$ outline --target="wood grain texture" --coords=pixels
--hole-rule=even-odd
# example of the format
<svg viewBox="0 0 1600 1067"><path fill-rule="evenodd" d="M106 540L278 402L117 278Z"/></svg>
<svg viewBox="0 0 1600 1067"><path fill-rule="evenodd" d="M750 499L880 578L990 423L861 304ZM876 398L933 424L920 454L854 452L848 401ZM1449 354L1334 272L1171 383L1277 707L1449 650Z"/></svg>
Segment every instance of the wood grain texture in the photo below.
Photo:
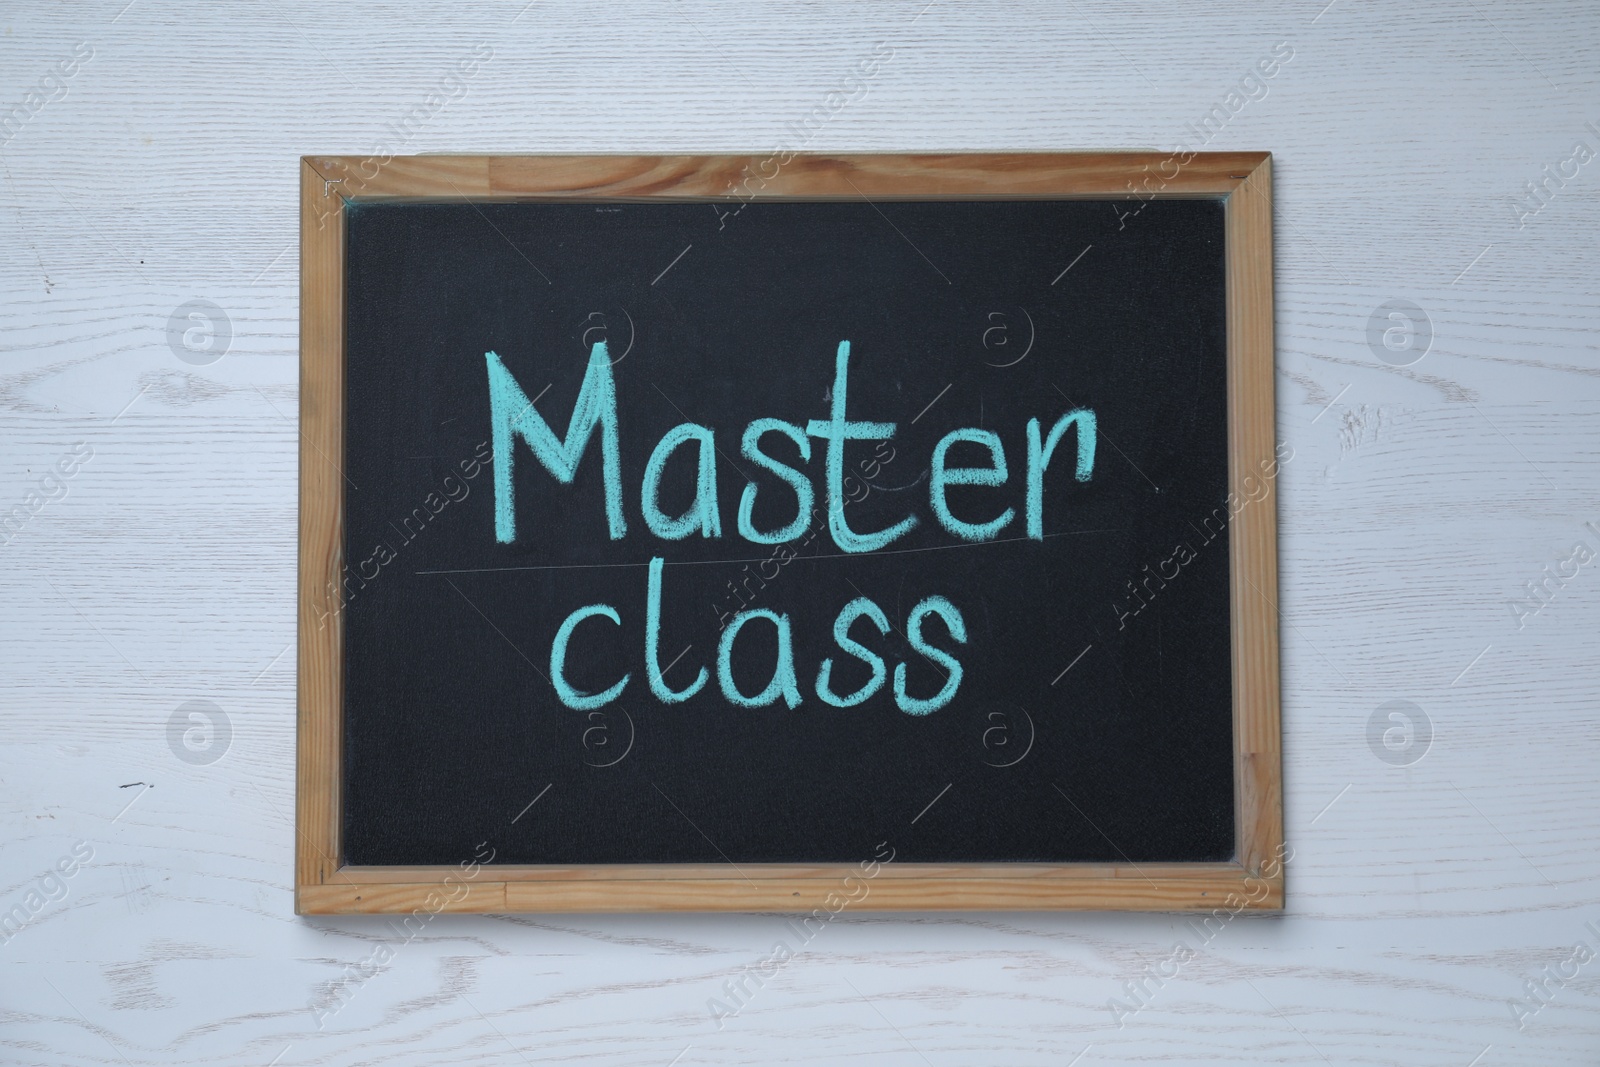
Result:
<svg viewBox="0 0 1600 1067"><path fill-rule="evenodd" d="M342 727L344 556L343 502L344 352L344 297L345 289L343 203L324 175L307 163L301 165L300 300L300 523L298 591L298 692L295 886L298 898L301 887L322 885L340 878L340 780Z"/></svg>
<svg viewBox="0 0 1600 1067"><path fill-rule="evenodd" d="M10 4L0 21L0 88L9 109L81 40L96 53L0 150L0 509L13 506L76 441L95 454L0 550L0 703L9 735L0 750L0 913L82 841L94 854L0 951L0 1061L51 1065L403 1065L573 1063L642 1066L880 1062L910 1065L1294 1064L1303 1067L1591 1067L1600 1057L1600 1014L1591 962L1520 1030L1507 1004L1600 924L1600 661L1600 572L1586 565L1521 625L1508 605L1600 522L1600 306L1593 287L1600 176L1589 163L1524 219L1507 202L1600 124L1600 18L1590 5L1275 3L1181 7L1097 3L658 5L437 6L261 4ZM777 146L834 154L1198 147L1191 129L1282 41L1295 53L1204 147L1273 153L1278 434L1294 451L1278 479L1287 909L1194 929L1201 916L1016 913L841 914L803 943L779 914L298 918L293 914L297 523L298 177L306 153L764 153ZM166 341L168 316L194 298L225 308L233 330L227 356L205 367L179 361ZM1368 319L1391 298L1423 307L1433 330L1426 356L1406 367L1381 361L1367 343ZM1378 760L1366 733L1376 711L1403 698L1430 716L1432 745L1409 766ZM232 721L226 755L206 765L176 757L168 720L192 699L212 700ZM479 42L494 56L445 107L400 125ZM880 41L894 55L841 110L808 120ZM781 937L800 951L760 985L750 976ZM1181 940L1198 954L1158 987L1150 978ZM1149 993L1136 1015L1111 1013L1137 979Z"/></svg>
<svg viewBox="0 0 1600 1067"><path fill-rule="evenodd" d="M369 157L311 156L305 161L338 186L341 196L365 198L470 197L492 199L551 197L646 198L724 198L736 204L764 199L905 199L1053 197L1068 191L1078 197L1129 198L1129 189L1146 192L1146 182L1163 162L1169 162L1170 178L1156 172L1145 195L1178 196L1228 195L1266 158L1261 152L1206 152L1178 162L1167 152L1122 152L827 155L788 152L702 156L587 155L395 157L381 166Z"/></svg>
<svg viewBox="0 0 1600 1067"><path fill-rule="evenodd" d="M1282 903L1282 874L1261 876L1246 887L1244 874L1236 864L1067 867L1020 865L1007 869L922 865L884 868L870 877L853 868L815 867L774 874L764 865L744 865L742 872L713 867L579 867L557 872L546 868L483 868L492 873L467 880L454 868L367 869L344 867L328 883L300 887L302 914L406 913L417 909L474 912L790 911L804 913L817 909L863 911L1033 910L1063 909L1208 912L1225 908L1237 913L1278 909Z"/></svg>
<svg viewBox="0 0 1600 1067"><path fill-rule="evenodd" d="M343 796L342 738L344 477L333 458L344 455L344 202L366 198L509 201L533 197L697 201L715 205L773 200L1069 198L1218 196L1225 203L1229 513L1239 500L1254 506L1238 512L1230 538L1235 798L1237 861L1229 864L1154 865L906 865L875 893L844 896L856 910L1076 909L1125 910L1275 910L1283 907L1283 840L1279 703L1273 377L1271 179L1269 154L1144 152L819 156L592 156L394 157L384 165L357 157L315 156L301 160L301 333L300 662L296 912L302 914L438 912L441 884L460 877L455 866L395 869L374 883L343 863L338 799ZM815 908L840 897L839 887L861 873L849 864L784 867L729 864L738 877L718 865L680 865L493 868L507 883L478 882L483 891L451 902L448 911L712 911Z"/></svg>
<svg viewBox="0 0 1600 1067"><path fill-rule="evenodd" d="M1273 313L1273 236L1271 210L1272 168L1270 156L1239 168L1246 175L1227 199L1228 411L1230 510L1240 502L1230 525L1230 589L1238 859L1244 871L1259 877L1266 869L1275 875L1273 892L1263 900L1263 907L1283 906L1282 870L1278 863L1285 855L1282 797L1278 600L1277 477Z"/></svg>

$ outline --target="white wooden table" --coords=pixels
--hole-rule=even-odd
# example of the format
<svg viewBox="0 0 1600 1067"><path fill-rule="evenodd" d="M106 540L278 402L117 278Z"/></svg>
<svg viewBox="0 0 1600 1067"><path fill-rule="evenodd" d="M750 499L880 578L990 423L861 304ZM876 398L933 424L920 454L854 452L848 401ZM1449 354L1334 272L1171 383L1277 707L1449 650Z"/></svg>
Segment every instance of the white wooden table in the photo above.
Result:
<svg viewBox="0 0 1600 1067"><path fill-rule="evenodd" d="M0 1061L33 1064L747 1064L792 1063L1560 1065L1600 1063L1600 962L1574 960L1600 948L1600 559L1552 581L1537 614L1511 607L1581 542L1600 553L1599 162L1577 162L1576 141L1600 153L1600 10L1589 4L1228 4L1183 12L1076 0L1030 4L675 4L334 4L14 3L0 13L1 108L0 211L0 515L11 516L1 548L0 915L25 916L0 946ZM292 913L298 157L303 153L705 151L1190 147L1210 114L1211 146L1276 154L1280 436L1296 450L1280 481L1289 913L1233 920L1207 943L1165 915L843 915L719 1028L707 1005L781 934L778 916L438 917L406 944L380 919L297 919ZM1198 952L1171 977L1145 981L1142 1010L1119 1019L1108 1005L1184 940ZM876 75L825 121L802 125L864 58L889 51ZM1369 319L1392 299L1421 308L1425 329L1382 317L1369 345ZM227 719L184 739L188 701L210 701ZM1227 109L1227 93L1285 47L1293 55ZM480 71L429 103L451 67L488 47ZM1422 710L1432 735L1386 716L1397 699ZM168 319L197 299L223 309L211 319ZM1545 200L1513 205L1538 180Z"/></svg>

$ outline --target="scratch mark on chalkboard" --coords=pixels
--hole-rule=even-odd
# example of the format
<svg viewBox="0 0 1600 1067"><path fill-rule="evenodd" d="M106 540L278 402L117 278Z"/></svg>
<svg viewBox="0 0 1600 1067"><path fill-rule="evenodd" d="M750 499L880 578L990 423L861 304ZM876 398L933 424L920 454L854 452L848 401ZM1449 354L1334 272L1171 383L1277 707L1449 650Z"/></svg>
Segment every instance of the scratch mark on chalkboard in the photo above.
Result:
<svg viewBox="0 0 1600 1067"><path fill-rule="evenodd" d="M953 782L947 784L940 792L911 822L912 826L935 805L950 789L953 785Z"/></svg>
<svg viewBox="0 0 1600 1067"><path fill-rule="evenodd" d="M913 488L925 481L931 474L931 468L926 468L913 481L902 486L892 487L880 486L870 481L865 482L873 489L882 492L898 492ZM847 498L847 504L857 501Z"/></svg>
<svg viewBox="0 0 1600 1067"><path fill-rule="evenodd" d="M1080 661L1092 647L1092 643L1085 647L1063 671L1052 681L1051 686L1053 686Z"/></svg>
<svg viewBox="0 0 1600 1067"><path fill-rule="evenodd" d="M531 809L549 790L553 785L553 781L545 787L531 802L515 817L510 821L513 825Z"/></svg>
<svg viewBox="0 0 1600 1067"><path fill-rule="evenodd" d="M712 848L754 889L756 885L705 833L695 822L652 781L652 786L674 810L688 822Z"/></svg>
<svg viewBox="0 0 1600 1067"><path fill-rule="evenodd" d="M911 420L911 424L913 425L946 394L953 385L953 382L947 385L928 405Z"/></svg>
<svg viewBox="0 0 1600 1067"><path fill-rule="evenodd" d="M685 1047L666 1067L674 1067L693 1046L690 1044Z"/></svg>
<svg viewBox="0 0 1600 1067"><path fill-rule="evenodd" d="M144 785L148 784L141 781L137 782L129 783L119 786L119 788L124 789L129 788L136 785Z"/></svg>
<svg viewBox="0 0 1600 1067"><path fill-rule="evenodd" d="M648 560L638 562L583 564L555 564L489 568L417 570L414 575L428 575L473 574L574 569L605 569L643 567L648 566ZM971 549L1030 540L1026 535L981 542L874 551L871 555L881 556L952 550ZM761 557L674 561L672 566L715 565L758 563L769 561L770 556ZM1086 535L1128 533L1120 529L1090 529L1047 533L1045 538ZM812 555L796 555L793 560L862 559L860 553L820 553Z"/></svg>
<svg viewBox="0 0 1600 1067"><path fill-rule="evenodd" d="M1052 286L1059 282L1061 278L1073 268L1093 246L1091 244L1086 246L1062 272L1061 271L1051 283Z"/></svg>
<svg viewBox="0 0 1600 1067"><path fill-rule="evenodd" d="M841 175L848 184L894 229L896 233L900 235L948 284L953 286L953 282L920 250L889 218L875 203L865 196L857 186L846 176Z"/></svg>
<svg viewBox="0 0 1600 1067"><path fill-rule="evenodd" d="M1154 888L1155 884L1108 835L1095 824L1058 784L1052 783L1053 788L1066 800L1091 828L1095 830L1142 878Z"/></svg>
<svg viewBox="0 0 1600 1067"><path fill-rule="evenodd" d="M692 241L683 251L668 264L666 268L652 280L651 285L653 286L682 259L692 247Z"/></svg>
<svg viewBox="0 0 1600 1067"><path fill-rule="evenodd" d="M542 677L548 682L550 678L520 650L492 621L452 582L447 577L446 581L457 594L494 629L510 647Z"/></svg>

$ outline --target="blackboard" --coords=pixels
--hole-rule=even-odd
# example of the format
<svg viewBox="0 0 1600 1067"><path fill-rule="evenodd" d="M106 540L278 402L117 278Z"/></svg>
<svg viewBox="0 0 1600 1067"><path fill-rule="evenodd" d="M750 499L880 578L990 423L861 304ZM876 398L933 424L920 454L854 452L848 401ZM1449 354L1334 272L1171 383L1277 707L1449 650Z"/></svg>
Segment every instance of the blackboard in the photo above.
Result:
<svg viewBox="0 0 1600 1067"><path fill-rule="evenodd" d="M360 196L341 202L340 563L310 598L311 625L339 631L335 839L342 868L364 870L584 871L839 869L889 849L895 874L937 867L975 872L1167 868L1263 872L1242 863L1237 669L1241 523L1267 514L1281 451L1258 457L1248 486L1230 442L1230 328L1234 330L1228 196L922 196L750 199L631 196Z"/></svg>

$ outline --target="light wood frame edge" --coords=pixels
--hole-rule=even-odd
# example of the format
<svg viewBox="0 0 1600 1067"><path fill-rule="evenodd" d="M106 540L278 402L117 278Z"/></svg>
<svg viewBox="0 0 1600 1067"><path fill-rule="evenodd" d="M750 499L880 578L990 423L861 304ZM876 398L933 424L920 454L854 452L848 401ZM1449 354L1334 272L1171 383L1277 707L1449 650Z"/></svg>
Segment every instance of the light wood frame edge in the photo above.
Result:
<svg viewBox="0 0 1600 1067"><path fill-rule="evenodd" d="M313 167L301 160L300 281L301 298L300 365L300 478L297 613L298 686L295 887L297 913L304 913L305 892L338 880L342 680L342 620L337 579L342 567L343 491L343 355L344 237L342 214L344 201Z"/></svg>
<svg viewBox="0 0 1600 1067"><path fill-rule="evenodd" d="M1242 503L1229 528L1238 860L1245 871L1281 870L1285 863L1282 782L1277 556L1277 481L1274 353L1271 158L1265 155L1228 197L1226 206L1229 472L1230 492ZM1258 499L1253 490L1265 487Z"/></svg>
<svg viewBox="0 0 1600 1067"><path fill-rule="evenodd" d="M783 161L771 179L760 178L774 156L443 156L394 158L377 167L371 157L305 156L301 169L301 445L295 905L297 914L484 912L791 911L832 910L845 878L863 874L849 865L478 867L470 878L456 867L356 868L338 863L342 617L338 609L342 543L344 202L358 198L687 198L737 205L754 198L964 198L1061 196L1115 198L1225 197L1229 475L1231 492L1245 499L1246 478L1260 479L1275 450L1271 158L1267 153L1200 153L1185 161L1165 152L801 156ZM1040 909L1196 911L1278 910L1284 906L1284 849L1277 625L1276 480L1268 477L1266 495L1241 509L1230 524L1237 861L1211 864L882 865L853 910Z"/></svg>

